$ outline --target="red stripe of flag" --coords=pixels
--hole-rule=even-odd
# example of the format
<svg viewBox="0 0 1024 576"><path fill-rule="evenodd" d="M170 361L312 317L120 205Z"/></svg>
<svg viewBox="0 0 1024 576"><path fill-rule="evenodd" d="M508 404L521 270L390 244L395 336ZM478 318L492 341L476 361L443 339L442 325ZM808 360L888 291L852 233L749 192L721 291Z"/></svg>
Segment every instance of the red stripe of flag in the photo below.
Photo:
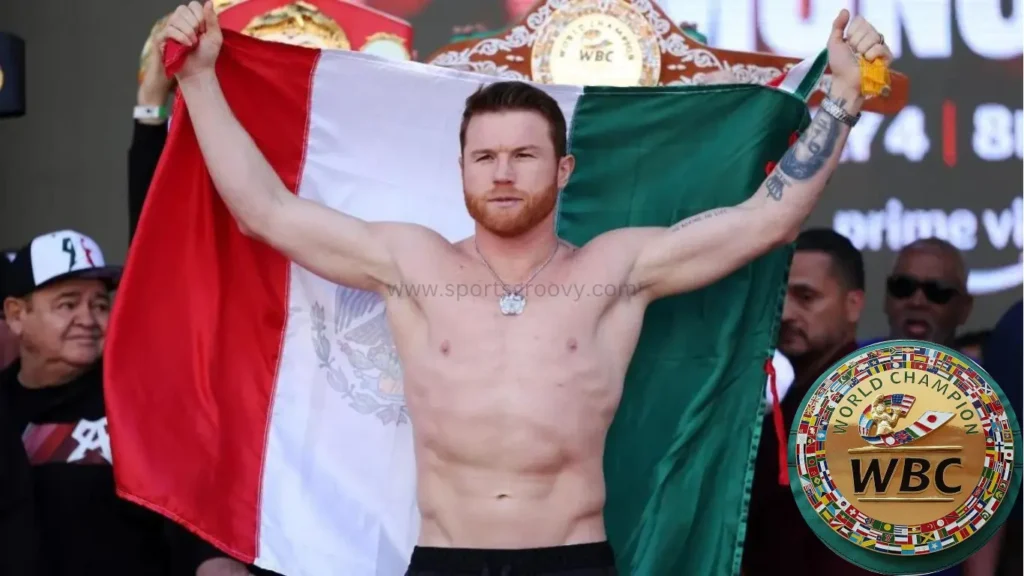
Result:
<svg viewBox="0 0 1024 576"><path fill-rule="evenodd" d="M179 98L174 109L170 133L134 238L111 322L105 362L105 382L115 475L120 495L173 518L242 561L251 563L257 555L261 477L273 389L287 309L288 259L267 246L242 234L211 183L186 106ZM296 190L302 168L313 73L319 51L260 42L226 30L217 65L217 75L230 108L290 191ZM184 57L173 45L166 54L170 59Z"/></svg>

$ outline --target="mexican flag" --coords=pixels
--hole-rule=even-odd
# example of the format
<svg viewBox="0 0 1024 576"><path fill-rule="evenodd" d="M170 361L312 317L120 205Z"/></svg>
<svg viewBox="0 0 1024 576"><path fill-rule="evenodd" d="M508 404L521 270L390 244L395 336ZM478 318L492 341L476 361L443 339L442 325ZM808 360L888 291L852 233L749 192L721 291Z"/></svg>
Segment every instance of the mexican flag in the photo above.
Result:
<svg viewBox="0 0 1024 576"><path fill-rule="evenodd" d="M135 237L112 321L105 366L109 421L119 494L174 519L238 559L291 576L394 576L403 574L418 531L411 418L403 402L403 375L378 296L323 281L258 241L243 236L213 187L184 105L179 98L167 144ZM704 290L656 302L650 307L606 446L607 527L624 575L738 574L754 458L763 412L765 372L779 321L790 250L780 248ZM217 71L230 106L290 191L368 221L401 221L422 224L455 241L473 234L460 183L458 129L465 98L493 77L339 51L320 51L260 41L226 31ZM704 210L739 203L752 194L809 119L805 98L826 64L823 56L791 73L778 87L735 85L704 87L614 88L543 86L559 103L570 122L571 149L578 166L558 205L558 234L579 246L602 232L625 226L665 226Z"/></svg>

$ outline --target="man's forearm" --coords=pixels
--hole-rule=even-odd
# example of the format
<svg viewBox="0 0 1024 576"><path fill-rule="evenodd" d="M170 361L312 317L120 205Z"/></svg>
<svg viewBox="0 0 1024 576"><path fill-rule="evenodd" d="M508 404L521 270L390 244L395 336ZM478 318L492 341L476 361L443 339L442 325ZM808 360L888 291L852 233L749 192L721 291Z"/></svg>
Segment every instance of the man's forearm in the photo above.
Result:
<svg viewBox="0 0 1024 576"><path fill-rule="evenodd" d="M249 135L237 120L226 101L216 76L211 72L183 79L180 85L204 160L219 193L243 229L259 232L274 207L288 191Z"/></svg>
<svg viewBox="0 0 1024 576"><path fill-rule="evenodd" d="M850 130L850 127L820 108L806 130L784 155L755 196L771 214L770 218L778 225L798 230L813 209L837 165ZM862 99L856 91L836 89L829 98L851 115L856 115L860 110Z"/></svg>

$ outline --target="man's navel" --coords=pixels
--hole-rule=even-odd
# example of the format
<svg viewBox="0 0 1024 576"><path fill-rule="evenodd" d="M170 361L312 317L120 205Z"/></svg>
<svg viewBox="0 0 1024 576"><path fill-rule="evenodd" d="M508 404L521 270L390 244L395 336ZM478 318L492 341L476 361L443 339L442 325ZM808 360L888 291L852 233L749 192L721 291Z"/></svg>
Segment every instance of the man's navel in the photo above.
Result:
<svg viewBox="0 0 1024 576"><path fill-rule="evenodd" d="M575 352L578 348L578 344L576 339L572 337L567 340L566 348L571 352Z"/></svg>
<svg viewBox="0 0 1024 576"><path fill-rule="evenodd" d="M450 351L450 344L448 340L443 340L440 345L440 351L443 356L448 356Z"/></svg>

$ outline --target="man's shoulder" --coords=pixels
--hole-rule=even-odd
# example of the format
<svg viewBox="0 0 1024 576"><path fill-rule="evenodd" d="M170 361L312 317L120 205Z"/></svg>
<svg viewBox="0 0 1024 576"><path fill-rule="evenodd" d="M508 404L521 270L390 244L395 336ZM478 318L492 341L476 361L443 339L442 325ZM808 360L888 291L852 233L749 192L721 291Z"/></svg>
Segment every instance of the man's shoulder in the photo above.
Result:
<svg viewBox="0 0 1024 576"><path fill-rule="evenodd" d="M650 240L663 233L667 229L658 227L624 227L606 231L595 236L584 243L575 251L578 259L596 259L609 265L618 262L632 264L641 250Z"/></svg>
<svg viewBox="0 0 1024 576"><path fill-rule="evenodd" d="M435 230L427 226L419 224L406 222L378 222L372 223L374 228L389 241L398 241L402 242L415 241L428 241L451 245L451 243Z"/></svg>
<svg viewBox="0 0 1024 576"><path fill-rule="evenodd" d="M394 222L381 222L374 224L379 239L386 244L393 258L400 262L412 260L421 260L425 258L437 258L454 252L455 245L440 233L426 226L412 223Z"/></svg>

